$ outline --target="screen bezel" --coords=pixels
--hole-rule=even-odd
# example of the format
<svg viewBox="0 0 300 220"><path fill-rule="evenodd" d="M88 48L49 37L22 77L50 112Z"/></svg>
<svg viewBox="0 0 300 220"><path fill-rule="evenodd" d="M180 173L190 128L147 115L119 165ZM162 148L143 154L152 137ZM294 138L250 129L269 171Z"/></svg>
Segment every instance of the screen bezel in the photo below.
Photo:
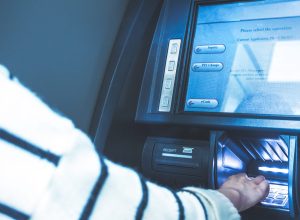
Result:
<svg viewBox="0 0 300 220"><path fill-rule="evenodd" d="M179 102L177 103L177 107L176 112L179 114L195 115L224 117L237 118L247 118L252 119L250 118L261 119L269 119L292 120L300 120L300 115L291 115L269 114L265 114L257 113L259 114L249 113L222 112L208 112L186 111L185 106L187 94L188 84L190 72L191 63L191 59L193 51L193 44L196 31L199 7L211 5L222 5L236 3L259 2L261 3L266 2L270 3L271 2L279 2L275 0L273 1L246 0L246 1L241 0L237 1L219 1L195 1L194 4L193 9L191 12L191 20L190 29L187 34L186 45L186 56L182 64L183 68L183 76L182 83L179 89L181 96L179 96Z"/></svg>

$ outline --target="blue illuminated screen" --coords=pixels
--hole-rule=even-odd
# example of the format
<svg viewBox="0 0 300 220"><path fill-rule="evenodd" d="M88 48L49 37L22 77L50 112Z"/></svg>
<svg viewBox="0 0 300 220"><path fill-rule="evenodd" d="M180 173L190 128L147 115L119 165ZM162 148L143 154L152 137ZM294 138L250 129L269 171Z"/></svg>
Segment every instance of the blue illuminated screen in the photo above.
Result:
<svg viewBox="0 0 300 220"><path fill-rule="evenodd" d="M197 16L196 26L190 63L186 97L184 110L190 112L213 112L282 115L300 115L300 1L257 1L259 2L235 3L216 5L199 5Z"/></svg>

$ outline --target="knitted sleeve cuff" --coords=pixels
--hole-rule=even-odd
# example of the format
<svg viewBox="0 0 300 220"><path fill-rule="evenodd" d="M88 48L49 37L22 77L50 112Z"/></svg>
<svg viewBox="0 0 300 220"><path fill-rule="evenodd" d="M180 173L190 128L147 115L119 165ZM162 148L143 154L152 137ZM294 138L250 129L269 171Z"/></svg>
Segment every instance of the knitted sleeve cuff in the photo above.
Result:
<svg viewBox="0 0 300 220"><path fill-rule="evenodd" d="M192 191L198 195L201 199L204 206L204 209L206 209L208 220L219 220L223 219L232 220L239 220L240 216L237 210L233 205L228 198L221 193L215 190L207 190L199 188L193 187L188 187L183 189L187 190Z"/></svg>

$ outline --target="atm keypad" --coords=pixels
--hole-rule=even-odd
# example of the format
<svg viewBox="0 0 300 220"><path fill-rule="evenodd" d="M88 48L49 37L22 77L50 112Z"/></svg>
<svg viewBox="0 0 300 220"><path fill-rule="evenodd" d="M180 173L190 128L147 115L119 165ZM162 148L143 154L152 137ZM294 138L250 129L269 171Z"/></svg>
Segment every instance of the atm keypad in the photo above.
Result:
<svg viewBox="0 0 300 220"><path fill-rule="evenodd" d="M262 204L270 206L284 207L288 201L288 186L282 185L270 184L270 190L268 195L266 199L261 202Z"/></svg>

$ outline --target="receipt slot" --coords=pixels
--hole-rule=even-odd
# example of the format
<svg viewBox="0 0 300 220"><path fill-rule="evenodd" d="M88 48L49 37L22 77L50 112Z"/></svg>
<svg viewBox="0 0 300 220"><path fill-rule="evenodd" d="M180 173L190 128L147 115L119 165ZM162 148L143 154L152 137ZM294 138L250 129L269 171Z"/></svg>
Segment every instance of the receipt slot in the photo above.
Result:
<svg viewBox="0 0 300 220"><path fill-rule="evenodd" d="M189 140L172 138L152 137L148 137L145 143L143 153L142 161L143 173L148 177L152 179L176 188L191 185L207 187L208 185L209 157L210 150L208 141Z"/></svg>
<svg viewBox="0 0 300 220"><path fill-rule="evenodd" d="M298 206L299 199L298 186L298 161L297 136L283 135L257 135L241 134L222 132L212 132L211 139L212 149L214 150L212 176L212 183L214 188L219 188L229 176L239 173L245 173L250 177L254 177L262 174L268 181L270 185L270 191L267 197L257 205L260 207L276 211L288 212L291 217L296 217L299 211Z"/></svg>

